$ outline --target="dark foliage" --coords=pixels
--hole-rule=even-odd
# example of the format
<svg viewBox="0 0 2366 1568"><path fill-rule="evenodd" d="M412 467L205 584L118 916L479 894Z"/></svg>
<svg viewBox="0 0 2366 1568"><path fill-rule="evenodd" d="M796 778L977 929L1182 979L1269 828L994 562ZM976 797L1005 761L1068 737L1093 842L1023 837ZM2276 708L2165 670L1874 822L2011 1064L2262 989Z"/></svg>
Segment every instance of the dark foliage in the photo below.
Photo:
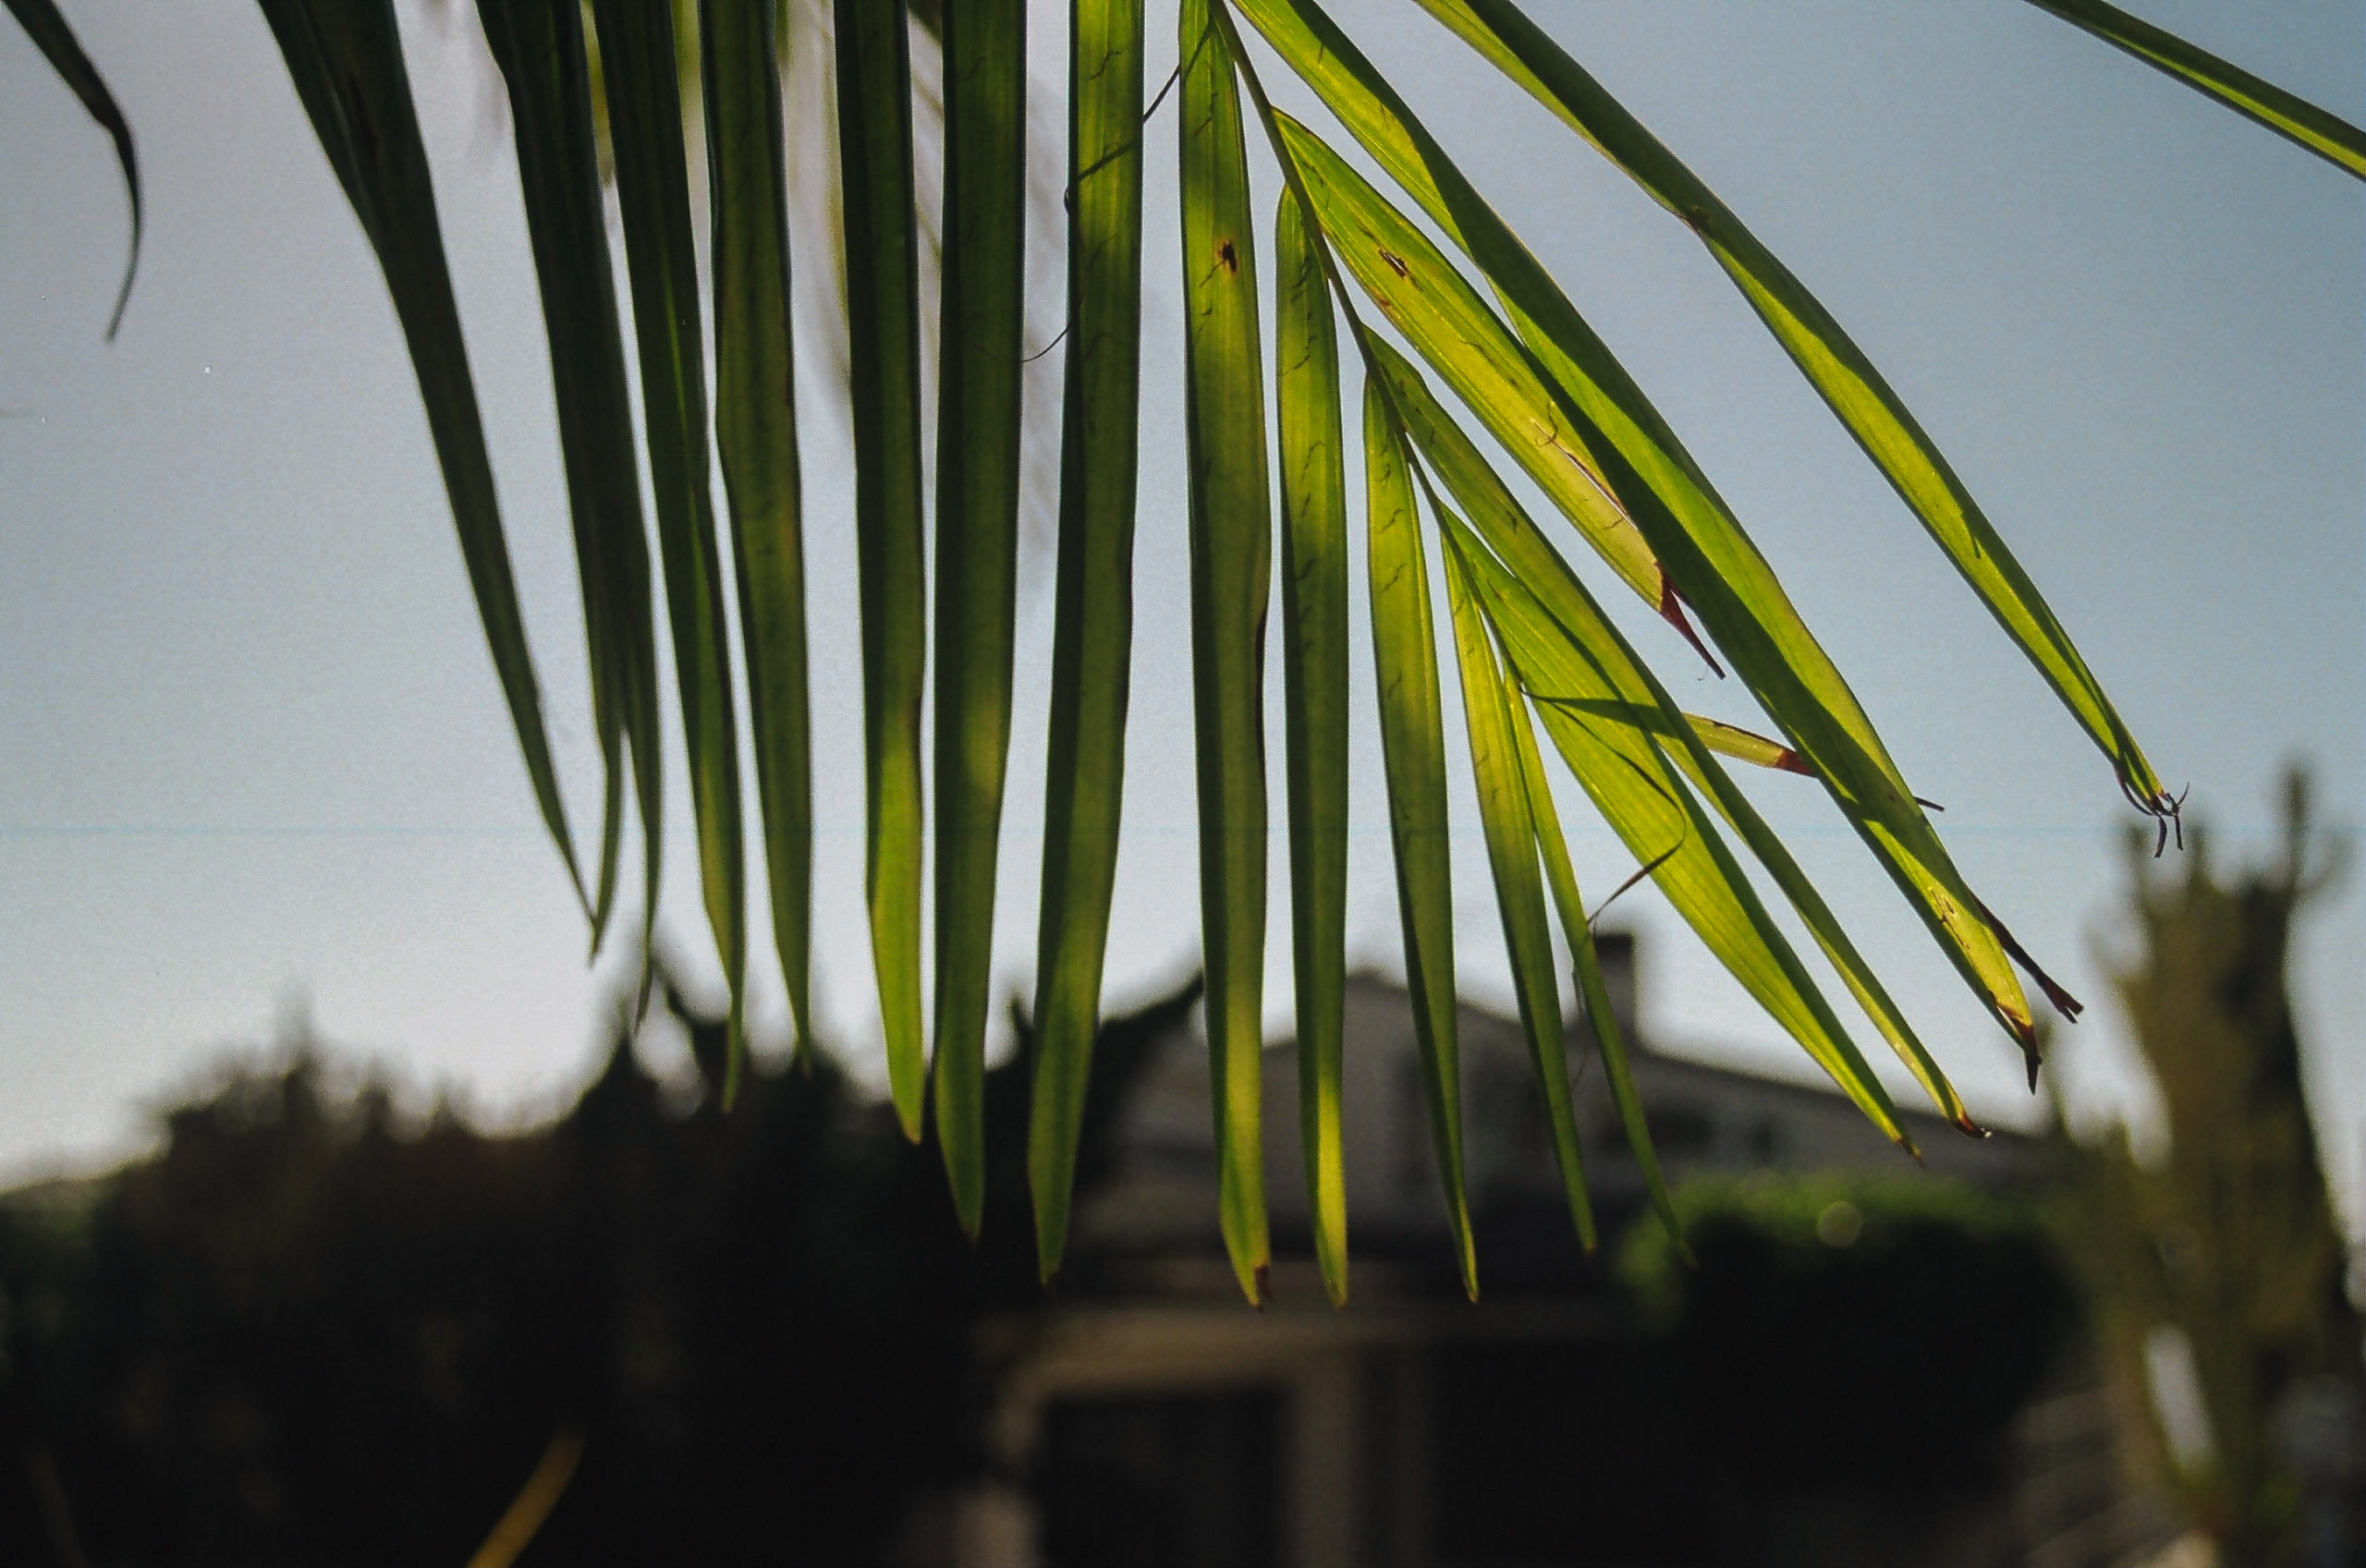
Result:
<svg viewBox="0 0 2366 1568"><path fill-rule="evenodd" d="M465 1562L558 1428L582 1434L583 1462L528 1560L580 1563L781 1560L854 1564L881 1560L917 1494L971 1468L980 1318L1040 1300L1024 1184L1025 1052L989 1076L990 1205L983 1240L973 1251L956 1228L933 1147L913 1147L828 1064L752 1074L735 1110L677 1109L620 1039L602 1075L555 1126L518 1136L485 1136L447 1117L406 1129L379 1091L339 1104L309 1056L171 1112L163 1152L78 1195L0 1209L0 1562L408 1564ZM1105 1124L1147 1043L1189 1007L1197 984L1104 1029L1083 1179L1106 1168ZM720 1027L684 1016L710 1083L721 1062Z"/></svg>

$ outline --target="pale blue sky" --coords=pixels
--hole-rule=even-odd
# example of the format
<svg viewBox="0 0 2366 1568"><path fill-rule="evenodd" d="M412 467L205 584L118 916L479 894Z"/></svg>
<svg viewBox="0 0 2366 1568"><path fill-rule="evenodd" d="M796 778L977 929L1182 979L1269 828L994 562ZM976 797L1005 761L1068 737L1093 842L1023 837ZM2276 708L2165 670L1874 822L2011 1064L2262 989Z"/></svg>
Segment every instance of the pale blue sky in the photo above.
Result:
<svg viewBox="0 0 2366 1568"><path fill-rule="evenodd" d="M501 1117L555 1106L579 1082L617 981L612 962L586 971L580 919L536 820L470 607L409 373L378 278L251 6L227 0L65 6L140 135L151 215L141 274L118 342L100 343L123 251L124 213L105 143L12 27L0 26L0 1177L94 1162L147 1136L146 1112L226 1042L262 1040L299 994L323 1031ZM1949 4L1533 0L1542 18L1817 290L1917 410L2048 594L2160 768L2233 856L2265 846L2275 774L2289 755L2315 761L2325 818L2356 827L2366 786L2366 203L2356 182L2015 0ZM2103 764L1687 234L1408 4L1342 0L1338 12L1543 256L1703 460L1848 673L1977 887L2092 1007L2060 1049L2091 1096L2120 1097L2119 1022L2097 954L2114 936L2124 807ZM572 576L538 312L496 83L469 22L401 9L515 555L579 824L596 808ZM1196 955L1174 231L1153 217L1132 762L1108 991L1119 1004L1186 970ZM859 689L843 432L818 400L805 410L819 748L818 991L835 1039L876 1053L860 907ZM1750 780L1978 1108L2026 1117L2016 1060L1811 784ZM2366 904L2353 881L2306 927L2296 970L2320 1120L2352 1201L2366 1183ZM2142 13L2354 119L2366 103L2366 4L2149 2ZM1050 596L1049 518L1035 517L1022 577L1020 694L997 965L1006 989L1031 975ZM1647 1018L1661 1039L1787 1072L1806 1066L1648 893L1621 907L1647 935ZM1396 939L1373 731L1360 731L1350 940L1359 957L1393 967ZM1465 797L1455 821L1464 989L1509 1003L1475 813ZM1642 619L1635 634L1688 704L1749 723L1747 700ZM679 821L663 905L677 942L703 949ZM1582 875L1598 896L1628 868L1571 793ZM1269 1017L1287 1029L1286 875L1276 844ZM1172 126L1150 128L1150 211L1172 201ZM1042 81L1055 83L1060 8L1036 0ZM778 981L766 963L755 981L761 1038L780 1035ZM1172 8L1153 6L1156 73L1171 61ZM1057 395L1056 354L1029 384L1046 408Z"/></svg>

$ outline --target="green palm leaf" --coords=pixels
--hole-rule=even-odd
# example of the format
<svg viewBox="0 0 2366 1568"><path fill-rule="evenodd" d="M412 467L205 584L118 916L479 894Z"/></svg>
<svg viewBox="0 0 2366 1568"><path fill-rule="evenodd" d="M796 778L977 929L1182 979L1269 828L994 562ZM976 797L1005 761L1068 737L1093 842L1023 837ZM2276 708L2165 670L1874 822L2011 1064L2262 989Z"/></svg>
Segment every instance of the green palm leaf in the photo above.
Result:
<svg viewBox="0 0 2366 1568"><path fill-rule="evenodd" d="M1274 357L1282 510L1283 658L1301 1139L1314 1253L1332 1303L1344 1306L1347 1295L1347 1246L1342 1095L1348 760L1347 511L1339 369L1331 297L1322 261L1294 193L1284 192L1275 223L1277 321Z"/></svg>
<svg viewBox="0 0 2366 1568"><path fill-rule="evenodd" d="M1888 1136L1911 1149L1895 1110L1763 905L1721 818L1934 1102L1968 1131L1962 1100L1719 756L1819 780L1957 968L2032 1056L2034 1025L2011 963L2030 960L1969 890L1868 718L1728 506L1669 427L1509 226L1315 0L1182 0L1177 72L1202 935L1224 1237L1246 1295L1262 1300L1268 1255L1260 1131L1267 804L1261 673L1273 538L1244 84L1288 187L1276 225L1287 732L1302 1125L1315 1250L1332 1298L1345 1298L1346 477L1334 305L1364 367L1369 594L1399 910L1417 1040L1458 1267L1476 1295L1460 1118L1440 678L1416 488L1428 494L1442 547L1455 647L1499 912L1554 1142L1580 1234L1592 1239L1546 913L1548 888L1615 1102L1663 1220L1674 1226L1534 734L1540 717L1563 761L1679 912L1750 992ZM258 0L323 150L384 272L407 341L482 623L545 826L558 845L597 946L613 910L628 752L638 788L652 907L661 852L660 694L624 344L616 311L600 179L606 131L623 215L647 441L707 914L733 990L726 1100L744 1056L743 826L706 399L713 399L750 682L766 881L800 1047L810 1035L812 832L802 516L790 315L780 6L591 0L596 53L578 6L478 0L508 92L559 416L604 794L596 890L588 892L567 826L390 0ZM914 5L945 57L945 182L937 438L936 1125L957 1216L973 1234L985 1185L981 1113L997 845L1011 721L1022 301L1026 17L1021 0L835 0L841 271L848 355L866 724L866 893L891 1091L903 1129L918 1137L928 1095L922 951L921 707L928 675L921 251L908 30ZM1067 378L1028 1170L1043 1277L1063 1254L1096 1026L1121 813L1129 666L1142 300L1141 0L1070 0ZM1422 6L1694 231L2006 631L2103 751L2139 808L2174 824L2177 807L2031 581L1899 398L1829 313L1689 171L1509 0L1421 0ZM1771 735L1679 711L1422 373L1366 327L1348 277L1620 578L1709 656L1692 615L1772 722ZM2349 124L2098 0L2031 1L2365 178L2366 137ZM131 203L131 260L108 334L120 322L142 233L132 134L52 0L6 0L12 15L114 142ZM1273 110L1232 20L1236 6L1410 203L1377 188L1305 127ZM682 119L685 92L704 105L717 359L711 388Z"/></svg>
<svg viewBox="0 0 2366 1568"><path fill-rule="evenodd" d="M1634 725L1604 722L1567 700L1541 704L1540 718L1563 758L1606 820L1651 872L1670 903L1750 993L1887 1136L1911 1151L1913 1147L1889 1099L1769 914L1677 768ZM1573 580L1574 597L1587 617L1572 626L1553 614L1511 569L1468 534L1458 537L1482 602L1525 691L1567 694L1579 700L1617 700L1618 677L1638 667L1620 636Z"/></svg>
<svg viewBox="0 0 2366 1568"><path fill-rule="evenodd" d="M1585 1022L1602 1055L1613 1101L1658 1218L1681 1248L1682 1228L1655 1152L1617 1018L1611 1002L1551 790L1537 746L1527 701L1507 659L1501 662L1507 724L1549 887L1570 954Z"/></svg>
<svg viewBox="0 0 2366 1568"><path fill-rule="evenodd" d="M1597 1234L1574 1117L1560 1004L1538 855L1538 835L1506 699L1505 677L1452 529L1443 529L1445 574L1470 753L1500 918L1511 963L1519 1015L1544 1102L1546 1123L1572 1218L1586 1251L1594 1250Z"/></svg>
<svg viewBox="0 0 2366 1568"><path fill-rule="evenodd" d="M800 1053L811 1040L810 963L812 825L805 574L794 382L789 250L779 59L772 6L701 0L701 27L711 213L716 358L715 434L729 514L766 872L774 935Z"/></svg>
<svg viewBox="0 0 2366 1568"><path fill-rule="evenodd" d="M553 765L454 297L443 253L433 193L389 0L262 0L261 6L314 131L378 259L412 360L475 601L541 812L588 917L592 909L577 861Z"/></svg>
<svg viewBox="0 0 2366 1568"><path fill-rule="evenodd" d="M744 1056L745 893L737 728L711 489L705 374L672 9L625 0L593 0L631 293L645 426L706 913L725 969L732 1001L724 1099L732 1099Z"/></svg>
<svg viewBox="0 0 2366 1568"><path fill-rule="evenodd" d="M1178 89L1194 682L1206 1019L1219 1172L1219 1209L1225 1241L1250 1301L1263 1302L1270 1259L1262 1159L1262 1011L1267 844L1262 699L1262 650L1271 571L1271 523L1255 260L1243 131L1228 41L1212 30L1206 0L1182 0L1177 43L1186 61Z"/></svg>
<svg viewBox="0 0 2366 1568"><path fill-rule="evenodd" d="M1548 467L1546 449L1573 463L1592 457L1608 493L1617 496L1755 696L1786 732L1972 989L2030 1054L2037 1048L2029 1008L2000 943L1841 677L1785 595L1766 563L1591 334L1567 310L1564 334L1546 344L1554 409L1577 434L1572 440L1555 428L1549 446L1531 441L1531 467ZM1491 412L1474 399L1486 379L1481 369L1529 357L1422 234L1312 133L1284 118L1283 130L1340 256L1369 295L1484 419ZM1602 373L1588 376L1561 343L1575 343Z"/></svg>
<svg viewBox="0 0 2366 1568"><path fill-rule="evenodd" d="M944 9L945 161L937 529L936 799L937 803L935 1101L937 1134L949 1164L983 1170L982 1088L999 830L1011 716L1021 410L1026 9L1023 0L946 0Z"/></svg>
<svg viewBox="0 0 2366 1568"><path fill-rule="evenodd" d="M1501 0L1421 0L1427 9L1578 132L1695 233L1997 620L2103 751L2133 800L2150 812L2169 808L2167 793L2122 720L2031 578L1904 403L1822 304L1695 176L1515 6ZM1499 269L1500 242L1482 241L1496 254L1481 257L1500 287L1535 298L1552 287L1533 265ZM1463 217L1473 211L1458 181L1441 182L1444 203ZM1550 322L1553 314L1531 306L1538 320Z"/></svg>
<svg viewBox="0 0 2366 1568"><path fill-rule="evenodd" d="M1606 633L1606 623L1567 564L1488 466L1469 438L1445 413L1409 364L1384 345L1377 353L1412 439L1463 506L1480 536L1552 618L1564 626L1590 626L1590 653L1621 697L1589 698L1542 688L1531 693L1543 705L1644 732L1712 802L1776 881L1863 1008L1942 1111L1965 1130L1977 1131L1959 1098L1790 854L1707 752L1714 746L1758 752L1768 766L1786 766L1769 753L1788 758L1787 771L1805 771L1794 753L1749 732L1680 714L1656 676ZM1718 735L1714 743L1701 733L1706 725Z"/></svg>
<svg viewBox="0 0 2366 1568"><path fill-rule="evenodd" d="M1138 458L1144 38L1142 0L1072 0L1069 97L1068 269L1057 564L1028 1164L1042 1278L1052 1278L1064 1253L1074 1171L1099 1008L1121 811L1132 629L1132 559Z"/></svg>
<svg viewBox="0 0 2366 1568"><path fill-rule="evenodd" d="M1465 1180L1460 1106L1451 881L1442 717L1427 574L1407 454L1379 383L1367 381L1364 422L1370 603L1383 745L1407 977L1438 1164L1463 1284L1474 1301L1479 1288Z"/></svg>
<svg viewBox="0 0 2366 1568"><path fill-rule="evenodd" d="M2108 43L2321 157L2356 177L2366 178L2366 131L2102 0L2031 0L2032 4Z"/></svg>
<svg viewBox="0 0 2366 1568"><path fill-rule="evenodd" d="M119 327L138 266L143 222L141 191L135 147L129 125L108 88L52 0L6 0L9 10L57 75L113 141L126 188L130 217L130 237L124 277L105 332L111 342Z"/></svg>
<svg viewBox="0 0 2366 1568"><path fill-rule="evenodd" d="M606 781L592 942L596 950L611 906L621 828L624 745L629 744L641 809L647 888L642 944L645 960L653 922L662 820L662 760L650 574L625 365L607 243L580 11L520 0L480 0L477 12L505 81L550 353L555 407L583 599L594 717Z"/></svg>
<svg viewBox="0 0 2366 1568"><path fill-rule="evenodd" d="M837 90L865 698L867 792L866 880L872 941L893 1100L908 1137L921 1136L926 1070L922 1031L921 923L922 824L920 726L926 650L918 275L907 8L901 0L835 0ZM945 1148L957 1214L973 1233L982 1209L982 1170L967 1142Z"/></svg>

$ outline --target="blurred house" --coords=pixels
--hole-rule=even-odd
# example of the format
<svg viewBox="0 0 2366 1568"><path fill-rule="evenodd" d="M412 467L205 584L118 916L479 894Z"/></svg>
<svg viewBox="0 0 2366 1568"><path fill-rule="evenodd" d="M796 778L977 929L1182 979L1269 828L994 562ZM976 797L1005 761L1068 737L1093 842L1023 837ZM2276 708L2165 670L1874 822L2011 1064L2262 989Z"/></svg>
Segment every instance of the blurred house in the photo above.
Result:
<svg viewBox="0 0 2366 1568"><path fill-rule="evenodd" d="M1265 1174L1275 1252L1272 1305L1262 1313L1244 1307L1216 1232L1209 1080L1195 1012L1146 1051L1113 1122L1107 1173L1079 1196L1073 1265L1054 1304L987 1326L1001 1376L985 1435L994 1477L961 1499L936 1550L969 1568L1035 1563L1169 1568L1701 1562L2100 1563L2115 1530L2032 1557L2028 1544L2085 1526L2117 1501L2103 1408L2084 1391L2057 1398L2006 1461L2044 1477L2033 1497L2009 1476L1950 1499L1952 1513L1933 1520L1921 1492L1721 1500L1710 1471L1685 1459L1693 1440L1672 1391L1684 1375L1664 1338L1639 1331L1627 1297L1579 1246L1556 1175L1527 1049L1518 1021L1465 1004L1458 1015L1468 1156L1484 1310L1466 1304L1453 1266L1406 991L1365 973L1348 982L1344 1093L1352 1308L1330 1308L1311 1259L1292 1050L1269 1051L1264 1079ZM1906 1158L1839 1095L1660 1053L1637 1030L1633 940L1610 934L1602 955L1656 1146L1671 1184L1717 1172L1912 1172ZM1608 1245L1646 1210L1646 1195L1583 1025L1571 1030L1576 1109L1593 1200ZM2041 1179L2043 1145L2007 1132L1975 1141L1933 1115L1905 1111L1930 1169L1989 1189L2018 1189ZM1765 1540L1768 1509L1797 1505L1800 1516ZM1761 1538L1748 1558L1733 1556L1737 1532Z"/></svg>

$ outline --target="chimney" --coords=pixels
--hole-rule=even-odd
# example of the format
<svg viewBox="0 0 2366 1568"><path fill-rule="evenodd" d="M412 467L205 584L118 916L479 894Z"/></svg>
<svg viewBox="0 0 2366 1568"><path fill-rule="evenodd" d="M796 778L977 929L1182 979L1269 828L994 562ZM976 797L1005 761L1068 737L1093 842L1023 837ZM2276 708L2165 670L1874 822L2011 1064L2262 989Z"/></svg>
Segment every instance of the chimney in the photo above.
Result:
<svg viewBox="0 0 2366 1568"><path fill-rule="evenodd" d="M1631 1043L1636 1037L1637 992L1634 935L1628 930L1598 931L1592 940L1616 1025L1622 1037Z"/></svg>

